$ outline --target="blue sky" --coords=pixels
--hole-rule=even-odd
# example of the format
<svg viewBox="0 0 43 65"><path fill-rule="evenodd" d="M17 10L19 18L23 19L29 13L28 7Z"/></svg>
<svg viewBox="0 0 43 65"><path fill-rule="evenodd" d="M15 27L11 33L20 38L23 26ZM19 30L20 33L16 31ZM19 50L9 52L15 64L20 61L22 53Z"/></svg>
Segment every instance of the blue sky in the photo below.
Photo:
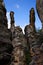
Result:
<svg viewBox="0 0 43 65"><path fill-rule="evenodd" d="M7 16L10 22L9 13L10 11L14 11L15 13L14 18L15 16L15 24L18 25L19 25L23 28L27 25L29 24L29 15L30 13L29 12L32 7L35 9L35 15L36 19L35 24L37 29L40 29L42 27L41 24L41 23L37 14L36 9L36 0L4 0L5 6L7 10Z"/></svg>

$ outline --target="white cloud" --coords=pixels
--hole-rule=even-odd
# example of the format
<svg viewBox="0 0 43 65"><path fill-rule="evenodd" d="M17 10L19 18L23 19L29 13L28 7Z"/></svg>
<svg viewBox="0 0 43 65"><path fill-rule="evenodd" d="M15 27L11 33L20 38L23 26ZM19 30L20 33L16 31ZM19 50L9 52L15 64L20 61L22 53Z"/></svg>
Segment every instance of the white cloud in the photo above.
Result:
<svg viewBox="0 0 43 65"><path fill-rule="evenodd" d="M10 27L10 21L8 21L8 30Z"/></svg>
<svg viewBox="0 0 43 65"><path fill-rule="evenodd" d="M10 12L7 12L6 17L7 15L8 24L8 28L10 28Z"/></svg>
<svg viewBox="0 0 43 65"><path fill-rule="evenodd" d="M16 3L15 8L19 9L19 7L20 7L18 3L17 5Z"/></svg>
<svg viewBox="0 0 43 65"><path fill-rule="evenodd" d="M24 27L22 27L22 30L24 34Z"/></svg>

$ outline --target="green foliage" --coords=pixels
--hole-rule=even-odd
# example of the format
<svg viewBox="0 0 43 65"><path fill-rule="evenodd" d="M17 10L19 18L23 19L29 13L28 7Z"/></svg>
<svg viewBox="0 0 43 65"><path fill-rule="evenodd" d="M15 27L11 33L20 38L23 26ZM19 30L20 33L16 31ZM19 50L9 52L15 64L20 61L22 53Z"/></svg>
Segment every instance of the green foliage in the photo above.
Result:
<svg viewBox="0 0 43 65"><path fill-rule="evenodd" d="M29 64L31 60L30 54L29 50L26 50L25 53L26 61L27 65L29 65Z"/></svg>
<svg viewBox="0 0 43 65"><path fill-rule="evenodd" d="M38 30L38 33L41 33L42 31L42 29Z"/></svg>

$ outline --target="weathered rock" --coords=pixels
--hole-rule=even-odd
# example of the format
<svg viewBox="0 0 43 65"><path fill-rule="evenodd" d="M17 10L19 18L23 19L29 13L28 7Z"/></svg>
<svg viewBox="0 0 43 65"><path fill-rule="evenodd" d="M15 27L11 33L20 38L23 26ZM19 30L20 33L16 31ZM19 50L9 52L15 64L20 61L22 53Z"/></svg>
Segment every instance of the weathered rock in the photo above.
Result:
<svg viewBox="0 0 43 65"><path fill-rule="evenodd" d="M4 26L7 27L7 21L6 12L6 8L5 8L3 0L1 0L0 3L0 26Z"/></svg>
<svg viewBox="0 0 43 65"><path fill-rule="evenodd" d="M43 21L43 0L36 0L36 8L39 16L41 20L42 23Z"/></svg>
<svg viewBox="0 0 43 65"><path fill-rule="evenodd" d="M42 61L42 58L40 57L42 56L39 57L39 55L41 55L40 53L42 53L40 51L40 47L41 43L40 40L42 40L38 38L40 38L39 34L38 36L35 30L35 23L34 25L35 21L34 19L35 17L34 18L35 14L33 7L30 11L30 17L31 21L30 19L30 25L27 25L25 28L25 33L28 43L28 44L30 47L31 59L32 60L30 64L31 65L39 65L37 64L41 62L40 61ZM40 58L41 59L41 60L40 60L38 59Z"/></svg>
<svg viewBox="0 0 43 65"><path fill-rule="evenodd" d="M40 51L42 51L43 53L43 42L42 45L40 47Z"/></svg>
<svg viewBox="0 0 43 65"><path fill-rule="evenodd" d="M6 65L10 63L11 61L11 55L13 48L10 38L11 38L11 31L9 29L8 31L7 24L6 11L5 6L4 8L3 0L0 0L0 65Z"/></svg>
<svg viewBox="0 0 43 65"><path fill-rule="evenodd" d="M14 12L12 10L10 13L11 23L11 27L13 23L14 25Z"/></svg>
<svg viewBox="0 0 43 65"><path fill-rule="evenodd" d="M30 65L43 65L42 60L43 62L43 55L42 57L43 53L43 49L42 51L43 47L43 36L42 32L40 33L36 33L35 29L35 25L33 25L35 22L34 17L35 19L34 15L35 16L33 7L30 11L30 20L31 18L30 22L31 20L30 24L25 27L25 35L27 39L28 44L30 47L31 60L32 60L30 63ZM40 15L40 14L39 13L39 15Z"/></svg>
<svg viewBox="0 0 43 65"><path fill-rule="evenodd" d="M22 30L18 25L16 28L15 26L15 31L13 33L13 38L12 43L14 48L12 53L13 55L13 60L14 58L13 62L15 63L12 64L17 65L25 65L26 63L25 64L26 59L25 58L25 51L24 53L25 49L26 47L27 49L27 44L25 43L27 43L22 31Z"/></svg>
<svg viewBox="0 0 43 65"><path fill-rule="evenodd" d="M9 63L11 59L11 55L13 48L10 38L10 34L9 30L8 30L4 28L2 28L4 29L0 28L0 65L2 65L9 64Z"/></svg>
<svg viewBox="0 0 43 65"><path fill-rule="evenodd" d="M15 26L14 22L15 24L14 17L14 13L12 10L10 13L11 24L11 28L9 30L7 27L7 21L6 12L6 8L5 8L3 0L0 0L0 65L27 65L25 64L29 65L43 65L43 33L42 32L40 33L36 33L35 26L35 12L33 7L30 11L30 24L25 27L25 36L23 33L21 28L19 27L21 26ZM42 27L43 25L43 9L42 11L43 7L42 8L43 1L37 0L37 6L36 4L38 14L42 22ZM31 60L30 64L26 61L28 61L27 58L30 52L31 59ZM29 53L27 53L28 51L29 51ZM30 58L28 58L29 59L30 61Z"/></svg>
<svg viewBox="0 0 43 65"><path fill-rule="evenodd" d="M42 23L42 32L43 30L43 0L36 0L36 6L37 12Z"/></svg>
<svg viewBox="0 0 43 65"><path fill-rule="evenodd" d="M35 16L35 13L33 7L30 11L30 24L25 27L25 33L28 43L28 44L30 47L31 49L35 43L36 45L35 39L36 41L35 34L35 21L34 23L35 19L34 20Z"/></svg>

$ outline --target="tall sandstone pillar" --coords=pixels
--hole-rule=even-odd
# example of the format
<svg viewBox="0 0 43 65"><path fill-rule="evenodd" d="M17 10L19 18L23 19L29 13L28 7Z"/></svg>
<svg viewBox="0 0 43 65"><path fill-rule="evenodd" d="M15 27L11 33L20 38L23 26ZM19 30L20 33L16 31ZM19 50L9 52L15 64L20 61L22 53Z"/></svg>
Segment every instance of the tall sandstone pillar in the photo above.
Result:
<svg viewBox="0 0 43 65"><path fill-rule="evenodd" d="M30 24L25 27L25 35L27 39L27 44L29 48L30 52L31 60L30 65L38 65L35 63L37 63L34 58L36 58L36 53L37 51L36 50L38 49L36 43L37 43L36 40L36 36L35 23L35 13L34 8L31 8L30 13Z"/></svg>
<svg viewBox="0 0 43 65"><path fill-rule="evenodd" d="M36 33L35 28L35 15L34 8L31 8L30 13L30 24L28 25L26 25L25 30L25 35L27 39L27 43L30 50L30 53L32 53L31 56L35 55L34 54L32 51L32 45L34 44L35 40L35 31Z"/></svg>
<svg viewBox="0 0 43 65"><path fill-rule="evenodd" d="M14 12L12 11L10 12L10 16L11 28L11 32L15 31L14 30L15 24L14 16Z"/></svg>
<svg viewBox="0 0 43 65"><path fill-rule="evenodd" d="M14 16L14 12L12 10L10 13L10 20L11 28L10 26L11 34L11 41L13 38L13 33L15 30L15 23Z"/></svg>

